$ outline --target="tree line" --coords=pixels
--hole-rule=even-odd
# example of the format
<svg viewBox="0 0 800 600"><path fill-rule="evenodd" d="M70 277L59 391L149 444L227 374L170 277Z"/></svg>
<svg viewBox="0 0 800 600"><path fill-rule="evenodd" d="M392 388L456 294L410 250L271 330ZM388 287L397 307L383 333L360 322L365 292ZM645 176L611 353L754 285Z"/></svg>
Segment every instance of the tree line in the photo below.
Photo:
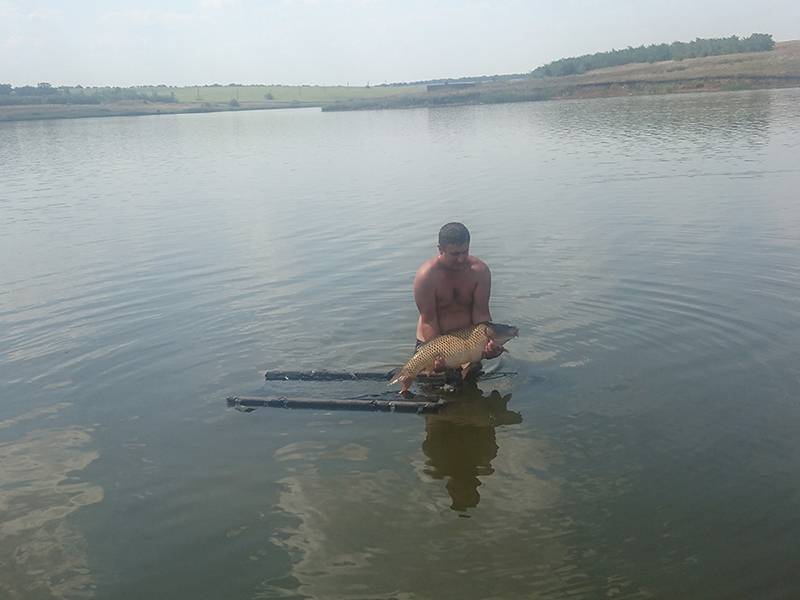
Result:
<svg viewBox="0 0 800 600"><path fill-rule="evenodd" d="M108 87L100 88L66 87L55 87L45 81L35 86L25 86L15 87L10 84L0 84L0 105L57 104L99 104L109 102L128 100L168 103L176 103L175 93L162 94L155 91L150 92L133 88Z"/></svg>
<svg viewBox="0 0 800 600"><path fill-rule="evenodd" d="M596 69L632 63L650 63L691 58L747 52L770 51L776 46L771 34L752 33L748 38L740 38L734 35L727 38L696 39L690 42L674 42L670 44L656 44L602 52L575 57L561 59L536 68L530 74L536 77L547 77L579 74Z"/></svg>

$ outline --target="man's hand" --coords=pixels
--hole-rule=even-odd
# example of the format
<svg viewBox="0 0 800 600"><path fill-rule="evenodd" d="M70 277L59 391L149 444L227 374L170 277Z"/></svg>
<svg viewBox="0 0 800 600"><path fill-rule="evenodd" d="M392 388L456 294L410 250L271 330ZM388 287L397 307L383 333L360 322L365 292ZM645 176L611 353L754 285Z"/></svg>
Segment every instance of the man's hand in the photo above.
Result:
<svg viewBox="0 0 800 600"><path fill-rule="evenodd" d="M506 352L505 348L499 344L495 344L494 340L489 340L484 349L483 354L483 359L491 359L495 358L499 356L504 352Z"/></svg>

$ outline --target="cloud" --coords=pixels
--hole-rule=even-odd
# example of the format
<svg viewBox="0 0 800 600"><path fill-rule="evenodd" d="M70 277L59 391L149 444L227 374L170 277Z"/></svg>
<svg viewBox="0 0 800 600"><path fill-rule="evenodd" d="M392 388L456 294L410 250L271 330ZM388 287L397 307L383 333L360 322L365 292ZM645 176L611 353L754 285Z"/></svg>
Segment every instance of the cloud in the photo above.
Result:
<svg viewBox="0 0 800 600"><path fill-rule="evenodd" d="M16 4L4 0L0 0L0 18L7 19L18 16L20 12Z"/></svg>
<svg viewBox="0 0 800 600"><path fill-rule="evenodd" d="M377 5L379 0L282 0L282 5L293 6L327 6L341 8L358 8L366 6Z"/></svg>
<svg viewBox="0 0 800 600"><path fill-rule="evenodd" d="M319 0L282 0L282 4L287 6L304 5L316 6L320 4Z"/></svg>
<svg viewBox="0 0 800 600"><path fill-rule="evenodd" d="M22 35L12 35L3 42L2 47L7 50L13 50L24 47L29 48L37 48L42 46L42 40L38 37Z"/></svg>
<svg viewBox="0 0 800 600"><path fill-rule="evenodd" d="M206 10L222 10L230 8L235 8L239 6L239 0L201 0L199 5L201 9Z"/></svg>
<svg viewBox="0 0 800 600"><path fill-rule="evenodd" d="M56 19L62 16L62 12L60 10L47 8L39 8L27 14L27 19L35 21L46 21ZM3 10L0 8L0 12Z"/></svg>
<svg viewBox="0 0 800 600"><path fill-rule="evenodd" d="M152 25L171 26L187 24L196 21L198 17L194 14L181 12L150 9L128 9L130 10L115 11L107 13L103 16L103 21L119 22L128 25Z"/></svg>

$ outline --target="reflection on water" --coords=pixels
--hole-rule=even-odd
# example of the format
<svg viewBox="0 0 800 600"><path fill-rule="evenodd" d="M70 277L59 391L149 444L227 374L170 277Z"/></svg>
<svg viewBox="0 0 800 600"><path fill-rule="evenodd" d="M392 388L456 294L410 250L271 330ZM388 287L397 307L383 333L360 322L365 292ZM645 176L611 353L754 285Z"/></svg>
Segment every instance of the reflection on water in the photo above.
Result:
<svg viewBox="0 0 800 600"><path fill-rule="evenodd" d="M87 542L82 533L66 519L79 509L102 501L104 494L100 486L81 480L78 474L99 457L99 453L90 447L92 430L80 428L34 430L16 441L0 444L0 555L0 596L11 598L85 598L94 596L94 580L89 570ZM27 420L30 415L22 415L17 422Z"/></svg>
<svg viewBox="0 0 800 600"><path fill-rule="evenodd" d="M426 438L421 448L427 457L425 473L435 479L447 479L446 488L452 500L451 509L461 511L478 506L480 499L478 488L481 484L479 477L486 477L494 472L491 462L496 458L498 451L495 429L497 425L522 423L522 416L517 412L508 410L507 405L511 398L511 394L502 395L495 389L487 396L472 382L462 390L440 414L426 416Z"/></svg>
<svg viewBox="0 0 800 600"><path fill-rule="evenodd" d="M767 141L772 120L773 97L768 94L733 94L725 96L725 102L720 102L719 95L696 95L692 101L693 109L686 111L674 97L660 96L621 98L607 100L551 103L545 111L530 114L531 122L547 128L552 134L564 133L566 123L572 123L568 132L583 143L599 144L603 139L607 144L610 140L631 142L646 140L657 145L652 149L657 153L676 149L676 142L681 146L696 146L701 151L724 151L726 156L734 149L725 147L724 141L756 150ZM685 155L684 159L694 158Z"/></svg>
<svg viewBox="0 0 800 600"><path fill-rule="evenodd" d="M319 598L718 597L798 595L800 468L798 346L800 335L800 90L786 90L353 113L302 110L0 124L0 245L0 332L0 596L73 597L89 593L96 581L100 598L299 597ZM522 329L512 349L513 400L503 381L488 382L438 417L262 410L246 415L222 407L224 396L259 392L330 398L386 392L363 383L262 385L264 368L387 370L406 359L417 313L410 290L415 268L433 253L439 224L458 218L471 226L473 251L493 267L492 313Z"/></svg>
<svg viewBox="0 0 800 600"><path fill-rule="evenodd" d="M582 585L580 567L569 560L573 549L562 541L570 522L552 511L559 494L557 481L546 476L552 464L558 464L557 453L546 440L512 434L515 427L523 422L520 413L508 407L512 393L484 392L473 384L451 397L452 401L441 414L417 418L401 415L353 416L367 429L380 428L371 442L347 447L333 441L337 416L310 418L316 426L326 422L324 434L302 443L291 442L275 451L275 459L287 466L278 507L290 518L287 526L276 532L271 541L293 557L290 575L265 581L257 598L301 597L333 599L402 598L438 598L444 593L458 597L513 597L535 584L557 589L572 589ZM390 454L377 441L394 422ZM408 445L402 442L406 432L411 433ZM474 519L457 519L469 513Z"/></svg>

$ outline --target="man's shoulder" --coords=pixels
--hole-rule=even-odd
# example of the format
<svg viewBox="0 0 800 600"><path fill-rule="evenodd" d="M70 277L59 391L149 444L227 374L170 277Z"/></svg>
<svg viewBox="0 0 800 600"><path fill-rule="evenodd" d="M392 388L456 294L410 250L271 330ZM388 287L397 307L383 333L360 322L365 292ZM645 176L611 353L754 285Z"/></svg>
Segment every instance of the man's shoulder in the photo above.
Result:
<svg viewBox="0 0 800 600"><path fill-rule="evenodd" d="M422 281L431 279L436 276L437 268L437 260L435 256L422 264L418 269L415 276L415 280Z"/></svg>
<svg viewBox="0 0 800 600"><path fill-rule="evenodd" d="M469 259L470 265L470 270L477 274L484 274L490 272L488 265L483 261L477 257L470 255Z"/></svg>
<svg viewBox="0 0 800 600"><path fill-rule="evenodd" d="M421 264L416 273L428 272L432 270L435 266L437 262L437 257L432 257Z"/></svg>

